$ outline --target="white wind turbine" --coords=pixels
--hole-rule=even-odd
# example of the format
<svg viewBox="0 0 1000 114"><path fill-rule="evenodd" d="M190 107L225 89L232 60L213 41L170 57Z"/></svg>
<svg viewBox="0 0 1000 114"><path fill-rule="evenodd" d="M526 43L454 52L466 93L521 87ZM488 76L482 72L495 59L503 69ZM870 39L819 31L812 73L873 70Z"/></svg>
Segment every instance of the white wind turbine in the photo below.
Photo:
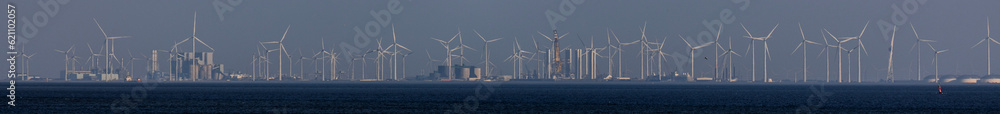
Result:
<svg viewBox="0 0 1000 114"><path fill-rule="evenodd" d="M918 70L917 80L921 80L923 78L920 78L922 71L922 66L921 62L923 62L922 60L922 56L919 54L923 52L922 51L920 46L917 46L921 43L928 43L926 44L932 43L937 41L924 39L919 38L919 36L916 31L913 25L911 24L910 23L911 28L914 32L915 37L917 40L917 41L910 49L912 53L912 50L915 46L919 52L917 54L918 60L917 64Z"/></svg>
<svg viewBox="0 0 1000 114"><path fill-rule="evenodd" d="M537 73L543 71L541 64L541 63L545 62L549 62L547 58L544 62L540 57L542 56L533 56L536 64L536 69L537 77L534 78L540 78L543 76L548 77L548 75L543 73ZM539 54L544 54L548 55L545 57L549 57L547 52L542 50L538 45L537 41L536 41L534 36L532 36L532 40L534 44L534 48L536 51L536 55ZM548 63L546 63L546 66L551 65ZM549 72L544 72L547 73Z"/></svg>
<svg viewBox="0 0 1000 114"><path fill-rule="evenodd" d="M88 57L87 64L90 64L90 68L87 69L93 69L97 63L97 62L99 59L95 57L97 57L104 56L101 54L99 54L103 52L99 52L95 53L89 44L87 44L91 55ZM98 50L100 51L104 50L102 49Z"/></svg>
<svg viewBox="0 0 1000 114"><path fill-rule="evenodd" d="M397 69L398 67L396 63L398 62L398 59L396 58L399 53L399 48L405 49L406 50L411 53L413 51L400 44L396 42L396 36L394 28L394 24L392 28L393 38L393 44L388 48L392 48L394 49L392 54L393 58L393 66L392 64L393 69L392 74L393 72L393 80L398 81L398 77L397 74L399 74ZM403 57L404 61L403 60L404 64L405 64L405 56ZM404 66L404 74L405 72L405 65ZM405 73L404 76L405 78Z"/></svg>
<svg viewBox="0 0 1000 114"><path fill-rule="evenodd" d="M276 41L264 42L260 42L263 44L277 44L279 45L278 49L279 53L278 52L279 60L279 74L278 72L279 81L282 81L283 79L283 65L282 54L284 54L284 56L287 56L291 59L289 54L287 54L287 51L283 45L283 40L284 40L287 33L290 28L290 25L287 27L280 40ZM290 61L291 63L291 60L289 60Z"/></svg>
<svg viewBox="0 0 1000 114"><path fill-rule="evenodd" d="M802 36L802 40L798 45L793 51L792 54L797 51L799 47L802 47L803 49L803 53L802 51L803 57L803 82L806 82L808 77L807 74L807 69L808 69L807 65L807 61L806 57L808 44L805 43L809 43L810 44L823 45L812 41L810 41L805 39L804 32L801 27L801 24L799 24L800 33Z"/></svg>
<svg viewBox="0 0 1000 114"><path fill-rule="evenodd" d="M838 56L838 83L842 83L843 82L842 78L843 80L842 73L843 75L842 68L842 52L845 51L849 51L843 48L842 49L842 44L846 42L857 38L855 37L847 37L840 39L837 38L831 33L825 29L823 30L826 31L827 34L831 36L831 39L834 39L838 45L834 48L839 48L839 51L837 52Z"/></svg>
<svg viewBox="0 0 1000 114"><path fill-rule="evenodd" d="M857 36L858 44L860 47L860 51L864 52L865 55L868 55L868 53L864 45L863 44L863 40L862 42L861 37L865 31L866 27L867 28L868 23L867 21L865 26L859 35ZM862 70L861 63L861 54L859 51L858 56L858 79L857 77L858 83L861 83L862 80L861 79Z"/></svg>
<svg viewBox="0 0 1000 114"><path fill-rule="evenodd" d="M655 52L657 54L654 54L660 58L657 59L658 63L657 61L658 76L659 80L662 80L662 77L666 75L661 71L663 70L662 65L663 61L666 60L665 56L671 56L671 57L673 56L668 54L664 52L663 51L663 47L665 44L666 39L667 41L667 37L664 37L664 38L659 44L658 48L650 50L651 52Z"/></svg>
<svg viewBox="0 0 1000 114"><path fill-rule="evenodd" d="M111 65L110 58L108 57L116 58L118 57L114 55L114 39L127 38L131 37L129 36L123 36L109 37L100 25L96 19L94 19L95 22L98 26L105 38L105 44L104 42L105 48L105 62L106 60L105 67L105 71L107 71L103 73L110 73Z"/></svg>
<svg viewBox="0 0 1000 114"><path fill-rule="evenodd" d="M827 55L825 56L827 60L825 61L826 63L826 82L829 83L830 79L830 68L829 70L830 64L830 55L828 49L832 47L836 49L836 48L840 48L839 47L831 45L830 44L827 39L823 33L823 31L820 31L820 36L822 36L824 41L824 47L821 51L819 55L817 57L821 56L825 54Z"/></svg>
<svg viewBox="0 0 1000 114"><path fill-rule="evenodd" d="M626 46L641 42L638 40L626 43L622 43L618 37L617 37L615 32L612 30L611 29L611 33L615 39L618 44L617 48L618 60L618 75L619 77L623 76L622 71L623 71L622 66L622 53L624 52L622 48L625 48L622 46Z"/></svg>
<svg viewBox="0 0 1000 114"><path fill-rule="evenodd" d="M613 70L613 63L614 55L616 55L611 52L613 51L608 51L608 74L607 72L608 76L604 79L609 79L613 77L611 74L612 74ZM610 29L608 29L606 30L607 34L607 46L610 47L615 50L619 50L619 48L611 44L611 36ZM537 49L537 46L536 47Z"/></svg>
<svg viewBox="0 0 1000 114"><path fill-rule="evenodd" d="M997 41L990 36L990 29L989 18L987 18L987 37L980 41L970 48L973 48L977 46L985 41L988 43L986 43L987 47L987 74L985 75L990 75L992 74L991 69L992 71L991 62L991 44L988 42L992 41L993 43L1000 44L1000 42Z"/></svg>
<svg viewBox="0 0 1000 114"><path fill-rule="evenodd" d="M517 77L523 73L524 72L520 69L523 69L522 63L524 59L527 59L527 57L523 56L523 53L528 53L530 54L532 52L522 50L519 45L519 43L515 37L514 47L512 47L513 49L513 54L506 59L505 61L509 61L512 60L515 65L514 66L514 76Z"/></svg>
<svg viewBox="0 0 1000 114"><path fill-rule="evenodd" d="M732 55L736 55L742 57L742 55L740 55L734 51L733 52L732 43L732 39L730 36L729 39L728 47L729 49L720 56L719 57L723 56L727 56L727 59L729 59L729 63L728 68L729 72L729 76L727 80L727 81L731 82L735 82L737 80L734 78L734 72L733 59Z"/></svg>
<svg viewBox="0 0 1000 114"><path fill-rule="evenodd" d="M30 75L30 59L37 53L36 53L29 54L18 54L23 57L24 57L24 70L23 70L25 75ZM75 66L76 60L75 61L76 56L74 56L73 59L73 65L70 66L73 66L75 70ZM23 45L22 44L22 49L23 49ZM23 53L24 50L22 50Z"/></svg>
<svg viewBox="0 0 1000 114"><path fill-rule="evenodd" d="M329 52L330 60L329 62L331 67L331 73L332 79L339 80L339 76L337 71L338 67L337 61L340 59L338 54L334 52ZM331 50L333 50L332 48Z"/></svg>
<svg viewBox="0 0 1000 114"><path fill-rule="evenodd" d="M694 51L701 48L708 46L716 42L713 41L696 46L692 46L683 36L678 35L686 44L690 49L689 53L690 55L691 69L689 77L688 76L689 81L694 78L694 73L695 75L694 68Z"/></svg>
<svg viewBox="0 0 1000 114"><path fill-rule="evenodd" d="M196 42L203 44L206 47L213 51L215 49L205 43L197 37L196 37L197 19L197 12L195 12L193 20L192 36L177 43L173 46L175 47L181 43L186 42L184 41L192 40L192 53L195 53L196 45L195 41ZM196 61L192 61L192 64L196 64ZM191 79L194 80L196 79Z"/></svg>
<svg viewBox="0 0 1000 114"><path fill-rule="evenodd" d="M490 57L488 46L489 43L497 41L502 39L503 38L498 38L490 40L486 40L478 31L474 30L474 31L478 37L479 36L484 42L484 47L483 51L485 55L485 61L484 61L486 65L483 67L485 67L485 71L484 76L488 76L491 75L491 71L490 66L494 64L490 62ZM536 46L537 48L537 43Z"/></svg>
<svg viewBox="0 0 1000 114"><path fill-rule="evenodd" d="M322 63L326 62L326 55L331 54L326 50L325 45L325 39L323 38L321 38L321 50L313 55L314 60L320 60L317 62ZM327 78L326 71L326 66L328 66L324 64L320 64L322 68L321 69L323 70L320 70L320 75L322 76L321 80L323 81L327 81L326 76ZM336 70L332 70L331 81L335 76L336 78L336 73L335 75ZM316 57L320 55L324 55L325 56ZM336 69L332 67L334 67L335 66L331 66L331 68L332 69ZM329 58L332 59L334 58Z"/></svg>
<svg viewBox="0 0 1000 114"><path fill-rule="evenodd" d="M446 59L444 59L445 63L445 64L448 68L447 67L447 71L440 71L442 72L446 72L442 74L448 75L449 79L453 79L453 72L451 72L453 64L452 66L452 63L451 54L454 50L458 50L456 49L452 49L450 46L450 42L451 42L456 38L458 38L461 33L459 30L459 33L458 33L450 39L446 41L434 38L430 38L432 39L439 42L445 49L446 55Z"/></svg>
<svg viewBox="0 0 1000 114"><path fill-rule="evenodd" d="M72 46L69 49L65 50L54 50L60 53L64 54L65 58L64 63L64 72L68 72L69 68L69 57L70 53L72 53L75 46L76 45ZM68 81L68 73L64 73L64 80L67 81Z"/></svg>
<svg viewBox="0 0 1000 114"><path fill-rule="evenodd" d="M826 32L831 35L830 36L835 38L836 39L840 39L840 41L838 41L838 47L841 47L840 44L844 43L851 40L856 39L860 42L857 43L859 44L858 47L860 47L863 52L867 55L867 52L865 47L860 39L861 37L864 33L868 25L868 23L867 21L863 29L859 35L858 36L846 37L837 38L835 37L828 31ZM861 68L860 64L861 59L860 58L861 54L859 52L858 57L859 60L858 65L858 69L859 67L858 74L858 82L860 83L861 72ZM839 57L839 54L838 55Z"/></svg>
<svg viewBox="0 0 1000 114"><path fill-rule="evenodd" d="M743 24L741 24L741 27L747 32L748 36L744 36L747 38L752 39L750 47L753 47L751 48L747 48L753 50L752 64L753 69L752 72L753 79L751 80L755 82L755 76L756 72L755 63L755 50L754 41L752 40L756 40L763 41L765 50L764 51L765 55L764 64L764 74L765 74L764 78L765 82L769 82L768 78L767 77L767 60L770 59L768 46L766 42L771 36L778 26L778 24L776 24L774 28L772 30L767 36L763 37L753 37Z"/></svg>
<svg viewBox="0 0 1000 114"><path fill-rule="evenodd" d="M941 53L948 51L948 49L940 50L935 49L933 46L928 43L927 45L934 51L935 56L933 60L934 60L935 68L935 82L937 82L940 80L938 70L938 64L939 66L938 59L938 55Z"/></svg>
<svg viewBox="0 0 1000 114"><path fill-rule="evenodd" d="M721 44L718 44L720 35L721 35L721 31L723 31L723 27L725 26L720 25L720 26L717 33L715 41L713 41L717 43L714 43L716 48L714 51L715 51L715 66L713 66L715 69L714 73L715 77L713 79L718 81L719 79L719 68L718 59L720 55L719 53L718 55L718 51L721 47L722 50L727 50L724 48L722 48ZM661 46L662 48L662 45ZM661 57L662 59L662 56Z"/></svg>
<svg viewBox="0 0 1000 114"><path fill-rule="evenodd" d="M265 66L264 72L265 78L265 80L270 81L271 79L270 72L270 68L269 53L272 52L281 50L279 49L269 49L265 46L262 44L264 44L263 42L259 42L260 46L264 48L265 51L264 52L262 55L258 55L259 57L262 61L257 61L260 62L266 62L264 66Z"/></svg>

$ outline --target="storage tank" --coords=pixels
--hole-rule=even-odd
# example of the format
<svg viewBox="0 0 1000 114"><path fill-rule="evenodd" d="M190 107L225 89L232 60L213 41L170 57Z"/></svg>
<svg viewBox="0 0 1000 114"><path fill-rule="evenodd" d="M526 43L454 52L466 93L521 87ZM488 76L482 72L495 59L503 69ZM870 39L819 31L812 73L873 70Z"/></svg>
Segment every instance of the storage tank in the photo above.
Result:
<svg viewBox="0 0 1000 114"><path fill-rule="evenodd" d="M482 78L482 72L481 70L483 69L479 68L472 68L472 75L469 77L476 78Z"/></svg>
<svg viewBox="0 0 1000 114"><path fill-rule="evenodd" d="M439 65L437 71L438 75L434 75L437 76L442 79L448 79L448 76L449 78L447 71L448 73L448 66L443 65Z"/></svg>
<svg viewBox="0 0 1000 114"><path fill-rule="evenodd" d="M455 79L468 79L470 76L471 71L470 71L471 69L467 67L462 67L459 73L457 73L457 78Z"/></svg>

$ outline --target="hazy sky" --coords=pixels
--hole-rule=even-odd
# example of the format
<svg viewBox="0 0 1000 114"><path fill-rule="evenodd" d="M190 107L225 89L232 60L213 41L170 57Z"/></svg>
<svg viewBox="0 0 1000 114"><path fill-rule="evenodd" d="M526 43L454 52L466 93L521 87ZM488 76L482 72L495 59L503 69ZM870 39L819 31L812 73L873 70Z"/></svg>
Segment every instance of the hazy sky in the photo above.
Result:
<svg viewBox="0 0 1000 114"><path fill-rule="evenodd" d="M562 47L583 48L578 36L588 43L593 36L597 47L604 47L607 40L606 29L614 30L623 42L639 39L641 26L645 23L649 40L658 42L666 38L665 52L681 57L664 64L664 69L688 71L687 48L678 35L694 39L700 32L710 30L701 22L718 20L723 10L730 10L735 18L724 26L720 42L728 46L728 38L732 36L732 48L745 56L736 59L736 65L746 77L739 78L747 81L751 58L745 52L749 42L740 24L744 24L754 36L764 36L776 24L780 24L768 42L772 57L769 64L770 75L776 79L791 79L801 75L802 56L799 52L790 54L802 37L796 24L801 23L807 40L823 43L820 30L827 29L839 38L859 34L866 21L871 22L862 38L869 53L863 57L864 80L877 80L886 78L888 42L877 25L880 20L890 23L900 23L896 37L896 75L898 80L915 79L918 52L925 62L934 57L925 44L923 52L909 51L915 40L913 31L908 24L912 22L921 38L936 40L935 48L951 50L941 55L941 74L986 74L986 47L969 48L986 36L986 17L999 20L998 8L990 6L999 2L985 0L916 2L916 10L899 10L897 21L892 21L893 7L914 9L902 0L881 1L859 0L774 0L745 2L724 0L702 1L588 1L573 5L576 9L555 25L560 33L571 33L561 41ZM220 16L211 0L185 1L147 1L103 0L71 1L61 5L44 21L44 15L34 16L36 12L43 12L38 1L18 0L13 2L17 7L19 34L22 42L28 40L26 53L37 54L31 61L32 74L55 78L63 67L63 55L52 50L63 50L75 45L80 66L88 57L87 43L92 45L96 51L103 42L101 33L94 21L98 20L109 36L133 36L116 41L118 57L129 57L128 53L149 55L151 50L169 50L174 43L191 36L193 17L197 11L197 36L215 49L216 63L226 64L226 71L250 71L250 55L259 46L258 41L274 41L280 39L284 29L291 25L285 40L286 48L292 56L311 55L320 49L321 39L326 39L326 47L342 53L341 43L354 45L355 26L365 29L365 24L376 19L369 12L386 9L388 0L341 1L299 0L292 1L262 0L246 0L236 4L227 4L233 8ZM515 0L492 1L484 0L402 0L399 5L403 9L397 14L392 14L388 24L364 49L375 48L374 40L382 37L384 46L391 43L391 26L395 25L397 42L416 52L407 59L406 70L407 76L430 72L425 65L427 60L426 49L438 60L445 58L443 48L430 38L448 39L461 30L465 44L481 50L464 52L473 64L481 62L483 41L474 34L474 29L488 39L505 38L490 45L492 60L499 66L498 73L510 75L513 64L501 61L512 53L510 47L516 38L525 50L534 50L531 37L548 47L549 42L535 32L541 32L550 35L552 29L545 13L548 9L558 14L561 1ZM818 57L821 47L809 44L808 53L810 79L825 78L825 57ZM712 69L714 48L709 47L699 51L695 63L697 76L710 76ZM638 69L637 45L625 46L625 69ZM31 37L24 36L29 21L38 21L37 33ZM598 65L599 73L607 72L606 59L600 59ZM923 62L924 75L932 73L933 63ZM137 61L135 65L138 73L144 72L145 62ZM273 69L277 70L277 56L272 53ZM342 60L340 70L349 70L347 62ZM190 42L185 42L180 49L190 50ZM161 54L161 61L166 67L166 54ZM857 45L854 40L843 47L853 47ZM762 52L763 45L758 41L757 52ZM850 68L856 73L857 67L847 67L845 62L845 72ZM758 79L763 75L761 67L758 72ZM204 51L205 47L199 45L197 50ZM763 58L762 53L757 53L758 59ZM1000 68L994 68L994 73L1000 72ZM272 49L277 45L267 45ZM853 59L852 66L858 63Z"/></svg>

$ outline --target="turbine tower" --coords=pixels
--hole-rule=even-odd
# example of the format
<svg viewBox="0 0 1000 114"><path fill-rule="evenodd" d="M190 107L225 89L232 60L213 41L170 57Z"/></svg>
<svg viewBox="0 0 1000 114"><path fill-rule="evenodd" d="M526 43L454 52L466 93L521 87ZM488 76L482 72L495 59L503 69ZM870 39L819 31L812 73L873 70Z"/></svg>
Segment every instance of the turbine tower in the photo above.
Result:
<svg viewBox="0 0 1000 114"><path fill-rule="evenodd" d="M892 36L890 40L889 53L889 57L887 78L886 80L890 82L894 82L895 81L894 76L894 63L893 59L894 51L894 38L896 30L896 26L893 26L893 31Z"/></svg>

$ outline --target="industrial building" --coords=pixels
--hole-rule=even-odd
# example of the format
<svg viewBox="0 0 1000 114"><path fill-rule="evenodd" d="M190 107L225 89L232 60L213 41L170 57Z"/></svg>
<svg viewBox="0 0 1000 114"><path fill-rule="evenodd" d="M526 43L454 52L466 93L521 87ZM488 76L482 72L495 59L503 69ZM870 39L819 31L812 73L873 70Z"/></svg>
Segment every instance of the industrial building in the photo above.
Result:
<svg viewBox="0 0 1000 114"><path fill-rule="evenodd" d="M174 73L173 77L169 80L187 80L191 81L206 80L221 80L225 77L224 68L224 64L215 64L214 59L213 52L180 52L175 54L171 54L170 65L171 63L171 72Z"/></svg>

